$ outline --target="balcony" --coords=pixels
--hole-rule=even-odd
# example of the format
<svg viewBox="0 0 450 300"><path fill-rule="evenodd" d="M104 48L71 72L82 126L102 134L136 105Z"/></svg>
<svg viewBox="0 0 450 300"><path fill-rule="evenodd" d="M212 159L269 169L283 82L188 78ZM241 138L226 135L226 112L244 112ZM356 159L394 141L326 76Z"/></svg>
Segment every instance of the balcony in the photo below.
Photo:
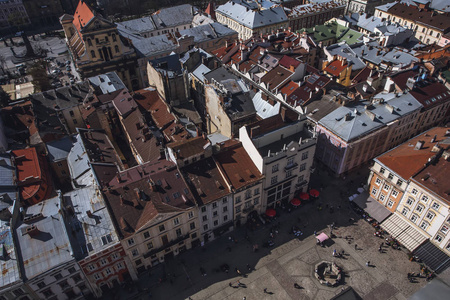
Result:
<svg viewBox="0 0 450 300"><path fill-rule="evenodd" d="M299 189L304 186L308 184L308 181L304 180L302 181L301 182L296 184L295 187L297 189Z"/></svg>
<svg viewBox="0 0 450 300"><path fill-rule="evenodd" d="M297 167L298 165L298 163L294 163L286 165L284 169L286 170L286 171Z"/></svg>
<svg viewBox="0 0 450 300"><path fill-rule="evenodd" d="M245 215L246 214L250 212L254 209L254 207L256 206L252 205L248 207L243 209L242 211Z"/></svg>
<svg viewBox="0 0 450 300"><path fill-rule="evenodd" d="M190 234L185 234L187 235L183 235L171 241L165 245L164 245L161 247L153 249L149 251L142 256L145 258L147 258L166 249L183 241L189 238L190 236Z"/></svg>

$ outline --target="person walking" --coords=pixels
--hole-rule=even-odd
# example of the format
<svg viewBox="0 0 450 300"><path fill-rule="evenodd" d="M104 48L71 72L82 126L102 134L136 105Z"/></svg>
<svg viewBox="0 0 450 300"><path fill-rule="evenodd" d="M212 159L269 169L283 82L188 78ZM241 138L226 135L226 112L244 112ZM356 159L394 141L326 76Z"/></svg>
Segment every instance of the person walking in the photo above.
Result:
<svg viewBox="0 0 450 300"><path fill-rule="evenodd" d="M359 249L358 248L356 243L354 246L355 250Z"/></svg>
<svg viewBox="0 0 450 300"><path fill-rule="evenodd" d="M370 261L367 261L366 264L367 267L371 266L370 265Z"/></svg>
<svg viewBox="0 0 450 300"><path fill-rule="evenodd" d="M264 288L264 293L267 293L267 288Z"/></svg>

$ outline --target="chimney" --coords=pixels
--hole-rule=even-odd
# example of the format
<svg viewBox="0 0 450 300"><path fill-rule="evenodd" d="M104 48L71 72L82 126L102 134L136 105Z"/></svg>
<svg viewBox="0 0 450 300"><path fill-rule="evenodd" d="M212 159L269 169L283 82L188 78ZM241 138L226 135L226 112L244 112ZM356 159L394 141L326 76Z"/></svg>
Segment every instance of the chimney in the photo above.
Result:
<svg viewBox="0 0 450 300"><path fill-rule="evenodd" d="M424 141L418 141L415 146L414 149L415 150L420 150L424 144Z"/></svg>
<svg viewBox="0 0 450 300"><path fill-rule="evenodd" d="M436 141L437 135L435 134L431 141L431 143L434 143Z"/></svg>
<svg viewBox="0 0 450 300"><path fill-rule="evenodd" d="M283 122L286 122L285 117L286 119L286 109L285 107L281 107L280 112L281 117Z"/></svg>
<svg viewBox="0 0 450 300"><path fill-rule="evenodd" d="M252 127L250 130L250 137L253 138L257 136L259 134L260 130L260 126L254 126L256 127Z"/></svg>

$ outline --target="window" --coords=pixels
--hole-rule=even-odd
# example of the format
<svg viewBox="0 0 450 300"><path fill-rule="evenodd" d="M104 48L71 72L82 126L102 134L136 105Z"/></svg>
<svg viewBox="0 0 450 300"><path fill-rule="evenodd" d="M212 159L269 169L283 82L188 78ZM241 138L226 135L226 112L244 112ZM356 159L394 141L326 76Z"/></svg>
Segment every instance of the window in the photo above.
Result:
<svg viewBox="0 0 450 300"><path fill-rule="evenodd" d="M118 270L123 269L124 269L124 267L122 263L120 262L116 264L116 266Z"/></svg>
<svg viewBox="0 0 450 300"><path fill-rule="evenodd" d="M255 188L254 191L254 195L259 195L260 193L260 192L259 188Z"/></svg>
<svg viewBox="0 0 450 300"><path fill-rule="evenodd" d="M112 238L110 234L106 235L101 237L102 243L104 245L108 244L108 243L112 242Z"/></svg>
<svg viewBox="0 0 450 300"><path fill-rule="evenodd" d="M173 221L174 225L176 226L180 224L178 217L177 219L176 217Z"/></svg>
<svg viewBox="0 0 450 300"><path fill-rule="evenodd" d="M226 206L223 207L223 212L227 212L228 211L228 207Z"/></svg>
<svg viewBox="0 0 450 300"><path fill-rule="evenodd" d="M423 221L420 226L422 228L420 229L426 230L426 228L427 228L429 224L425 221Z"/></svg>
<svg viewBox="0 0 450 300"><path fill-rule="evenodd" d="M214 222L214 226L218 226L218 220L215 220Z"/></svg>
<svg viewBox="0 0 450 300"><path fill-rule="evenodd" d="M87 39L88 45L88 46L92 46L92 42L91 39ZM95 56L94 55L94 57L95 57Z"/></svg>
<svg viewBox="0 0 450 300"><path fill-rule="evenodd" d="M377 189L375 188L373 188L371 193L374 195L378 194L377 193Z"/></svg>
<svg viewBox="0 0 450 300"><path fill-rule="evenodd" d="M165 231L165 227L163 223L162 225L159 226L159 231L161 232Z"/></svg>
<svg viewBox="0 0 450 300"><path fill-rule="evenodd" d="M237 204L241 202L241 197L239 196L237 196L235 200L236 205Z"/></svg>
<svg viewBox="0 0 450 300"><path fill-rule="evenodd" d="M279 166L280 165L276 164L272 166L272 173L274 173L278 171Z"/></svg>
<svg viewBox="0 0 450 300"><path fill-rule="evenodd" d="M56 280L59 280L63 278L63 276L59 273L57 274L54 275L54 276Z"/></svg>
<svg viewBox="0 0 450 300"><path fill-rule="evenodd" d="M438 235L436 235L435 240L440 243L443 239L442 236Z"/></svg>
<svg viewBox="0 0 450 300"><path fill-rule="evenodd" d="M273 184L277 183L278 179L277 180L277 176L273 176L271 179L271 184Z"/></svg>
<svg viewBox="0 0 450 300"><path fill-rule="evenodd" d="M380 178L377 178L375 182L377 185L380 185L381 183L382 182Z"/></svg>
<svg viewBox="0 0 450 300"><path fill-rule="evenodd" d="M302 154L302 158L300 159L304 160L308 159L308 152L303 152Z"/></svg>
<svg viewBox="0 0 450 300"><path fill-rule="evenodd" d="M193 223L190 223L190 230L194 230L196 226L195 227L195 222L191 222Z"/></svg>
<svg viewBox="0 0 450 300"><path fill-rule="evenodd" d="M37 283L38 288L41 289L45 287L47 285L43 282L38 282L40 283Z"/></svg>
<svg viewBox="0 0 450 300"><path fill-rule="evenodd" d="M417 210L420 214L423 210L424 208L425 207L419 204L416 208L416 212Z"/></svg>
<svg viewBox="0 0 450 300"><path fill-rule="evenodd" d="M132 252L132 256L135 257L139 255L139 253L138 249L133 249Z"/></svg>
<svg viewBox="0 0 450 300"><path fill-rule="evenodd" d="M392 180L394 176L391 172L390 174L389 172L388 179Z"/></svg>
<svg viewBox="0 0 450 300"><path fill-rule="evenodd" d="M450 251L450 243L446 246L446 250L449 251Z"/></svg>
<svg viewBox="0 0 450 300"><path fill-rule="evenodd" d="M415 189L412 189L411 194L413 195L417 195L418 193L419 192Z"/></svg>
<svg viewBox="0 0 450 300"><path fill-rule="evenodd" d="M112 259L115 260L119 258L119 255L117 253L113 253L111 256Z"/></svg>
<svg viewBox="0 0 450 300"><path fill-rule="evenodd" d="M82 277L78 274L71 277L73 279L75 283L77 283L81 281L82 281Z"/></svg>
<svg viewBox="0 0 450 300"><path fill-rule="evenodd" d="M61 288L64 289L70 286L69 285L67 282L67 280L63 280L65 281L60 281L62 282L58 283Z"/></svg>
<svg viewBox="0 0 450 300"><path fill-rule="evenodd" d="M225 223L228 219L228 216L226 214L224 217L224 221Z"/></svg>
<svg viewBox="0 0 450 300"><path fill-rule="evenodd" d="M438 210L439 210L440 206L438 203L434 202L432 206L433 209Z"/></svg>
<svg viewBox="0 0 450 300"><path fill-rule="evenodd" d="M112 38L113 42L116 42L116 35L114 34L112 34Z"/></svg>
<svg viewBox="0 0 450 300"><path fill-rule="evenodd" d="M214 209L217 208L217 202L214 202L212 205L213 210Z"/></svg>
<svg viewBox="0 0 450 300"><path fill-rule="evenodd" d="M440 230L442 233L447 234L448 230L448 227L444 225Z"/></svg>
<svg viewBox="0 0 450 300"><path fill-rule="evenodd" d="M425 202L429 201L428 200L428 196L424 195L425 196L422 196L421 200Z"/></svg>
<svg viewBox="0 0 450 300"><path fill-rule="evenodd" d="M180 197L182 195L178 192L177 192L173 194L173 198L176 199Z"/></svg>
<svg viewBox="0 0 450 300"><path fill-rule="evenodd" d="M259 203L259 197L255 197L257 198L254 198L253 203L254 205L258 205Z"/></svg>
<svg viewBox="0 0 450 300"><path fill-rule="evenodd" d="M241 211L241 206L240 205L236 207L236 213L240 213Z"/></svg>
<svg viewBox="0 0 450 300"><path fill-rule="evenodd" d="M293 158L289 158L287 162L287 166L291 166L294 165L294 158L292 157Z"/></svg>
<svg viewBox="0 0 450 300"><path fill-rule="evenodd" d="M105 259L101 259L100 262L101 265L106 265L107 264L107 260Z"/></svg>
<svg viewBox="0 0 450 300"><path fill-rule="evenodd" d="M187 196L189 194L189 190L186 188L184 188L184 192Z"/></svg>
<svg viewBox="0 0 450 300"><path fill-rule="evenodd" d="M288 178L292 176L292 170L287 170L286 173L286 178Z"/></svg>
<svg viewBox="0 0 450 300"><path fill-rule="evenodd" d="M55 294L51 291L50 287L49 289L47 289L43 291L42 290L42 294L46 297L49 297Z"/></svg>
<svg viewBox="0 0 450 300"><path fill-rule="evenodd" d="M380 169L380 173L383 174L385 173L385 168L381 167Z"/></svg>
<svg viewBox="0 0 450 300"><path fill-rule="evenodd" d="M388 191L390 187L389 185L385 184L383 188L385 191Z"/></svg>
<svg viewBox="0 0 450 300"><path fill-rule="evenodd" d="M205 224L203 227L204 231L208 230L208 224Z"/></svg>
<svg viewBox="0 0 450 300"><path fill-rule="evenodd" d="M96 55L94 50L92 50L90 51L91 55L92 58L96 58Z"/></svg>
<svg viewBox="0 0 450 300"><path fill-rule="evenodd" d="M182 232L181 228L178 228L176 231L176 233L177 237L181 237L182 236Z"/></svg>
<svg viewBox="0 0 450 300"><path fill-rule="evenodd" d="M404 182L400 179L397 180L397 185L401 186L403 183Z"/></svg>
<svg viewBox="0 0 450 300"><path fill-rule="evenodd" d="M418 217L417 215L413 214L411 217L411 221L414 223L417 221Z"/></svg>
<svg viewBox="0 0 450 300"><path fill-rule="evenodd" d="M304 163L300 165L300 172L306 170L306 163Z"/></svg>
<svg viewBox="0 0 450 300"><path fill-rule="evenodd" d="M431 212L428 212L426 216L426 218L430 220L430 221L434 218L435 214Z"/></svg>
<svg viewBox="0 0 450 300"><path fill-rule="evenodd" d="M379 197L380 201L384 201L385 197L385 195L381 193Z"/></svg>
<svg viewBox="0 0 450 300"><path fill-rule="evenodd" d="M150 234L149 231L147 231L143 233L144 240L145 239L146 239L150 238Z"/></svg>
<svg viewBox="0 0 450 300"><path fill-rule="evenodd" d="M202 213L206 212L206 206L204 206L201 208L201 212L204 212Z"/></svg>
<svg viewBox="0 0 450 300"><path fill-rule="evenodd" d="M206 215L202 217L202 219L204 222L208 220L208 217Z"/></svg>
<svg viewBox="0 0 450 300"><path fill-rule="evenodd" d="M109 42L109 39L106 35L105 40L107 42Z"/></svg>
<svg viewBox="0 0 450 300"><path fill-rule="evenodd" d="M223 205L224 204L227 203L228 200L227 197L224 197L222 200Z"/></svg>
<svg viewBox="0 0 450 300"><path fill-rule="evenodd" d="M92 264L88 266L88 269L91 271L95 270L96 268L95 264Z"/></svg>
<svg viewBox="0 0 450 300"><path fill-rule="evenodd" d="M408 214L409 210L407 208L403 208L402 213L402 215L406 216Z"/></svg>
<svg viewBox="0 0 450 300"><path fill-rule="evenodd" d="M114 47L115 51L115 53L119 53L119 48L116 44Z"/></svg>
<svg viewBox="0 0 450 300"><path fill-rule="evenodd" d="M398 196L399 192L395 190L393 190L392 193L393 196L396 197Z"/></svg>
<svg viewBox="0 0 450 300"><path fill-rule="evenodd" d="M95 274L94 275L94 279L97 280L101 279L101 276L97 273Z"/></svg>
<svg viewBox="0 0 450 300"><path fill-rule="evenodd" d="M414 201L413 199L409 197L407 201L406 202L407 205L412 205Z"/></svg>
<svg viewBox="0 0 450 300"><path fill-rule="evenodd" d="M194 214L191 210L188 214L188 218L190 219L194 217Z"/></svg>
<svg viewBox="0 0 450 300"><path fill-rule="evenodd" d="M126 242L128 242L128 246L131 246L135 244L135 242L133 238L131 238Z"/></svg>
<svg viewBox="0 0 450 300"><path fill-rule="evenodd" d="M388 207L392 208L392 207L394 203L393 201L389 200L388 203Z"/></svg>
<svg viewBox="0 0 450 300"><path fill-rule="evenodd" d="M216 211L213 212L213 217L217 217L218 216L218 212Z"/></svg>

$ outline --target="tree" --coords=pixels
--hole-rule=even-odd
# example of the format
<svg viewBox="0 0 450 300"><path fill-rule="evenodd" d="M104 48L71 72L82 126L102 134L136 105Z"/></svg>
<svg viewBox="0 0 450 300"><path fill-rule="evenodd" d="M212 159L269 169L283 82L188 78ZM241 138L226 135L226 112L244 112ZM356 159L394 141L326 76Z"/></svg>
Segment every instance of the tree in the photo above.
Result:
<svg viewBox="0 0 450 300"><path fill-rule="evenodd" d="M2 87L0 85L0 107L3 107L8 106L11 99L9 94L5 91L4 91Z"/></svg>
<svg viewBox="0 0 450 300"><path fill-rule="evenodd" d="M28 71L28 74L32 76L33 78L32 83L35 85L36 89L42 92L48 90L52 88L51 85L50 80L47 74L47 62L40 60L31 66Z"/></svg>

